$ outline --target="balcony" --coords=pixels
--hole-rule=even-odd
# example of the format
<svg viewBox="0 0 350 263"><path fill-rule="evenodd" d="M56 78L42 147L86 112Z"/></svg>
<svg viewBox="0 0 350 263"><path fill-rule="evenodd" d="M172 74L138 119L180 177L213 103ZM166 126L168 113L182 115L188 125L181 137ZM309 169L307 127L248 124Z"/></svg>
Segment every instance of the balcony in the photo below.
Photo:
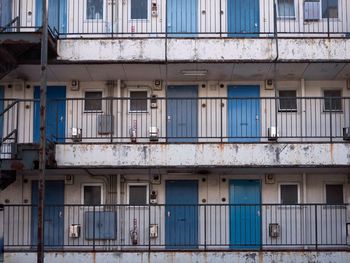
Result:
<svg viewBox="0 0 350 263"><path fill-rule="evenodd" d="M47 122L46 132L48 141L56 147L49 150L60 168L81 166L86 167L157 167L161 166L170 167L191 166L206 167L215 165L226 167L234 165L254 167L263 166L332 166L346 167L349 163L348 155L350 135L350 97L282 97L237 98L217 97L176 98L168 97L121 98L109 97L100 99L84 98L49 99L47 109ZM18 146L22 144L37 144L39 140L39 100L4 100L5 109L1 115L3 128L2 151L2 159L17 159Z"/></svg>
<svg viewBox="0 0 350 263"><path fill-rule="evenodd" d="M334 249L348 251L349 231L348 205L306 204L285 205L277 204L251 204L231 205L227 204L185 205L164 205L160 204L139 206L123 205L109 205L89 206L73 205L45 205L45 250L57 252L82 251L142 251L193 250L197 251L258 250L330 250ZM2 225L5 252L28 252L36 250L37 205L5 205L4 210L0 212L0 221Z"/></svg>
<svg viewBox="0 0 350 263"><path fill-rule="evenodd" d="M256 0L240 4L236 1L218 0L194 0L188 1L160 0L144 1L140 5L134 6L132 1L94 1L86 3L82 0L76 1L64 0L49 3L49 25L52 32L60 38L131 38L138 37L142 38L201 37L219 38L262 37L262 38L279 36L294 37L348 37L350 30L350 24L347 18L350 11L349 3L345 0L337 1L306 2L297 0L292 6L288 1ZM2 7L1 27L3 32L25 32L38 30L41 26L41 6L30 0L20 0L16 1L6 0Z"/></svg>

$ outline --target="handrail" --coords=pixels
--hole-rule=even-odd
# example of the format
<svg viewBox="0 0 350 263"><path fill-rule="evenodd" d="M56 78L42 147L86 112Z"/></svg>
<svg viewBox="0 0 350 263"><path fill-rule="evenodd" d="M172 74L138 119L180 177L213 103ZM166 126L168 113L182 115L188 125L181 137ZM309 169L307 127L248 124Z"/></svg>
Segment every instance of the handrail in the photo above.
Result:
<svg viewBox="0 0 350 263"><path fill-rule="evenodd" d="M20 17L18 16L17 16L12 20L8 23L8 24L3 27L0 28L0 32L3 32L7 29L13 24L16 22L18 22Z"/></svg>

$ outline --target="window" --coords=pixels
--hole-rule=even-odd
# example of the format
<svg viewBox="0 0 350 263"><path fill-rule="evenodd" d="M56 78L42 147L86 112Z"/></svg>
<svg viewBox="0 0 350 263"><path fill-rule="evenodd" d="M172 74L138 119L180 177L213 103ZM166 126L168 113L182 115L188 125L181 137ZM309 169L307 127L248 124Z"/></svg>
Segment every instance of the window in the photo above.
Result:
<svg viewBox="0 0 350 263"><path fill-rule="evenodd" d="M97 205L101 205L102 203L102 186L100 185L84 185L83 188L83 201L84 205L92 206Z"/></svg>
<svg viewBox="0 0 350 263"><path fill-rule="evenodd" d="M343 194L343 185L341 184L327 184L326 187L326 204L342 204L344 203Z"/></svg>
<svg viewBox="0 0 350 263"><path fill-rule="evenodd" d="M86 18L89 19L103 19L103 0L87 0L86 7Z"/></svg>
<svg viewBox="0 0 350 263"><path fill-rule="evenodd" d="M325 18L338 18L338 0L322 0L322 17Z"/></svg>
<svg viewBox="0 0 350 263"><path fill-rule="evenodd" d="M327 111L342 111L342 100L341 98L342 94L341 90L324 90L324 110Z"/></svg>
<svg viewBox="0 0 350 263"><path fill-rule="evenodd" d="M131 19L147 19L148 17L148 0L131 0Z"/></svg>
<svg viewBox="0 0 350 263"><path fill-rule="evenodd" d="M147 91L130 91L130 112L146 112L147 110Z"/></svg>
<svg viewBox="0 0 350 263"><path fill-rule="evenodd" d="M85 105L84 110L87 111L102 111L102 91L87 91L89 92L85 92Z"/></svg>
<svg viewBox="0 0 350 263"><path fill-rule="evenodd" d="M278 4L277 11L278 17L293 18L295 17L295 9L294 0L277 0L277 6Z"/></svg>
<svg viewBox="0 0 350 263"><path fill-rule="evenodd" d="M297 103L296 94L296 90L280 90L279 93L279 98L280 96L279 103L279 107L280 111L296 111L297 109Z"/></svg>
<svg viewBox="0 0 350 263"><path fill-rule="evenodd" d="M281 204L290 205L298 204L298 185L296 184L284 184L280 185L280 198Z"/></svg>
<svg viewBox="0 0 350 263"><path fill-rule="evenodd" d="M148 198L147 189L147 185L143 185L137 184L139 185L134 184L136 185L129 185L129 204L132 205L146 205L147 203L147 196Z"/></svg>

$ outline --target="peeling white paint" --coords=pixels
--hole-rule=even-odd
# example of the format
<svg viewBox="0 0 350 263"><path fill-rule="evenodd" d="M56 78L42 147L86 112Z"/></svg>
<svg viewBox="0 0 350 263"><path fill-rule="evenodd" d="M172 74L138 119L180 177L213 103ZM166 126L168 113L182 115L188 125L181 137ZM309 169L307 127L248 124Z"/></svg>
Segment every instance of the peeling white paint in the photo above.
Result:
<svg viewBox="0 0 350 263"><path fill-rule="evenodd" d="M274 144L171 144L165 145L161 144L143 144L138 144L69 144L56 146L56 159L58 167L69 167L76 166L93 167L100 166L98 167L159 166L215 166L220 167L233 166L231 167L244 166L250 167L257 166L321 166L344 165L350 165L350 144L286 144L282 143Z"/></svg>
<svg viewBox="0 0 350 263"><path fill-rule="evenodd" d="M162 263L166 262L197 263L230 263L234 262L257 263L307 263L311 262L326 263L346 263L350 262L350 253L346 252L156 252L151 253L145 252L134 253L122 252L116 252L114 253L46 253L45 258L45 262L50 263L101 263L120 263L124 262L135 263ZM27 263L36 262L36 253L5 253L5 263Z"/></svg>
<svg viewBox="0 0 350 263"><path fill-rule="evenodd" d="M272 61L277 57L276 40L269 38L253 39L240 39L130 39L82 39L78 40L74 39L67 39L59 40L58 45L59 60L65 60L75 62L87 61L120 62L126 61L139 62L163 62L167 59L168 62L191 61L209 61L218 62L240 61L244 62L255 61ZM350 39L278 39L279 50L278 59L281 61L295 61L299 60L308 61L321 61L325 60L336 61L343 61L350 58Z"/></svg>

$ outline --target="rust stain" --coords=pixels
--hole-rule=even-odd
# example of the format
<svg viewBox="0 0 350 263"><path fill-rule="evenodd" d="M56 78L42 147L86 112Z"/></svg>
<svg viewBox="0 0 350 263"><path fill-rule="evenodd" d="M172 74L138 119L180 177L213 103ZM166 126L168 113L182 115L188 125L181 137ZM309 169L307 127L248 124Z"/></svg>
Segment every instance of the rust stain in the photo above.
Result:
<svg viewBox="0 0 350 263"><path fill-rule="evenodd" d="M24 164L22 162L16 161L12 161L11 164L11 169L14 170L19 171L23 171L24 167Z"/></svg>
<svg viewBox="0 0 350 263"><path fill-rule="evenodd" d="M335 162L334 161L334 146L332 142L330 145L330 155L331 163Z"/></svg>

